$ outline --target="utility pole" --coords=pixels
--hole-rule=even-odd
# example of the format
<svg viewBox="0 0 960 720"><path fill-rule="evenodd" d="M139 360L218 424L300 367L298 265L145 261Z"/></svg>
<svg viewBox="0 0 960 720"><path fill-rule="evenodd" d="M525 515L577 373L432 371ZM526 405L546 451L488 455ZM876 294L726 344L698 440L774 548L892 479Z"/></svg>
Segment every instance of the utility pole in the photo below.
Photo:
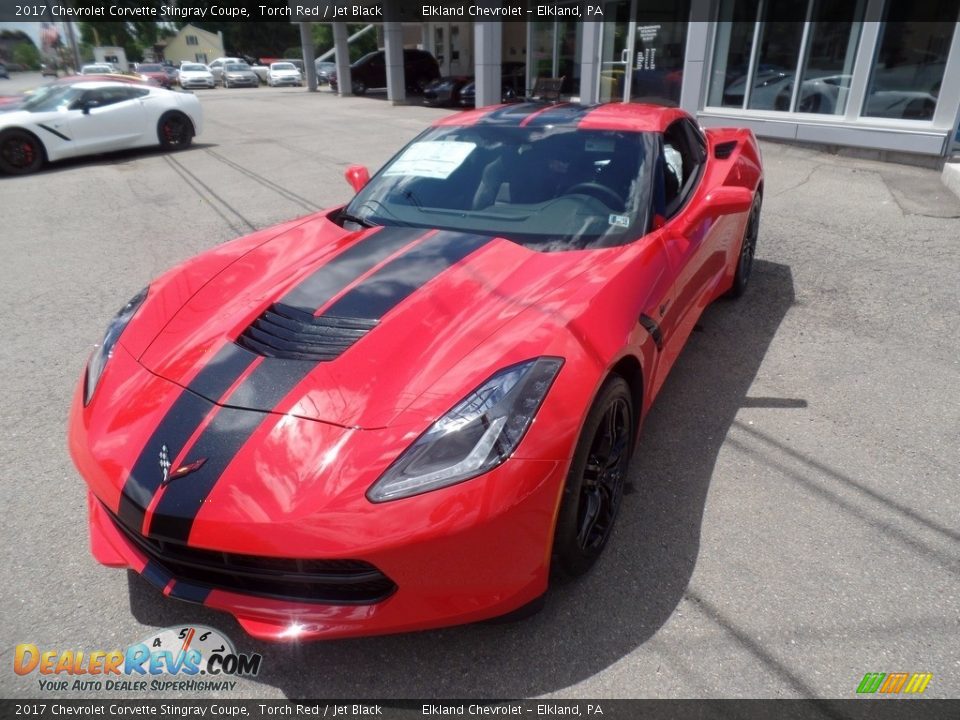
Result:
<svg viewBox="0 0 960 720"><path fill-rule="evenodd" d="M304 70L306 75L308 90L312 92L316 92L318 88L315 63L315 50L312 37L310 23L306 22L300 22L300 36L302 48L302 55L304 63Z"/></svg>
<svg viewBox="0 0 960 720"><path fill-rule="evenodd" d="M68 42L71 49L71 53L73 57L74 67L74 72L79 72L81 65L81 60L77 41L74 28L75 23L72 21L67 21L63 24L66 26Z"/></svg>

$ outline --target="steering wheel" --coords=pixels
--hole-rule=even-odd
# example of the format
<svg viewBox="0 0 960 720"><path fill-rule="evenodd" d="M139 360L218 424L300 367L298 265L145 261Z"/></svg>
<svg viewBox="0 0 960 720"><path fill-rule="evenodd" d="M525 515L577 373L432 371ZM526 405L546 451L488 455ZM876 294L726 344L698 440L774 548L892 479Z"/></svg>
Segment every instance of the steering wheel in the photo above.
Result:
<svg viewBox="0 0 960 720"><path fill-rule="evenodd" d="M611 208L625 207L624 199L620 197L618 193L606 186L600 183L592 181L578 183L567 189L564 193L565 195L576 194L585 194L593 196ZM614 200L613 205L608 201Z"/></svg>

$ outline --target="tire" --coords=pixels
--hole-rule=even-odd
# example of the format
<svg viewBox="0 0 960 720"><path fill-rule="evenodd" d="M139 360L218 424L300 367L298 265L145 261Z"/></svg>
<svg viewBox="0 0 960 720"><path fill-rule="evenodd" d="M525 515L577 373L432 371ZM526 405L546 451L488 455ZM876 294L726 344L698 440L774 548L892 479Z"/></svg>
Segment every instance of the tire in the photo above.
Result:
<svg viewBox="0 0 960 720"><path fill-rule="evenodd" d="M187 148L192 142L194 132L193 125L187 116L180 112L170 111L161 116L157 128L158 139L161 147L165 150L177 150Z"/></svg>
<svg viewBox="0 0 960 720"><path fill-rule="evenodd" d="M631 391L625 380L618 376L611 376L604 384L588 414L578 441L563 492L553 541L551 573L558 580L569 580L585 574L600 556L610 537L622 499L624 484L632 450L636 424Z"/></svg>
<svg viewBox="0 0 960 720"><path fill-rule="evenodd" d="M40 141L32 134L24 130L16 129L10 129L0 134L0 172L16 175L32 173L40 169L45 159L44 149Z"/></svg>
<svg viewBox="0 0 960 720"><path fill-rule="evenodd" d="M762 201L761 194L757 192L750 210L742 239L737 261L737 266L733 283L727 294L729 298L739 298L745 293L752 271L759 229L760 212Z"/></svg>
<svg viewBox="0 0 960 720"><path fill-rule="evenodd" d="M352 81L352 88L353 94L361 96L365 94L367 90L366 84L362 81Z"/></svg>

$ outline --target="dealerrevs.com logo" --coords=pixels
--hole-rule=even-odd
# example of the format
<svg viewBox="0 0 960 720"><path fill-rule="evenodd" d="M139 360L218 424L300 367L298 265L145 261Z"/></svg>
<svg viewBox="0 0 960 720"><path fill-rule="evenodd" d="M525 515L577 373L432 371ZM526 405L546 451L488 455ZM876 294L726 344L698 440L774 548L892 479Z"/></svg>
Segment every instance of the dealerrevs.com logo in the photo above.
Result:
<svg viewBox="0 0 960 720"><path fill-rule="evenodd" d="M262 655L255 653L238 653L231 640L219 631L204 625L166 628L122 650L95 651L43 649L29 642L16 645L14 656L14 672L21 676L36 675L40 691L204 691L233 690L237 683L233 678L255 676L261 671Z"/></svg>

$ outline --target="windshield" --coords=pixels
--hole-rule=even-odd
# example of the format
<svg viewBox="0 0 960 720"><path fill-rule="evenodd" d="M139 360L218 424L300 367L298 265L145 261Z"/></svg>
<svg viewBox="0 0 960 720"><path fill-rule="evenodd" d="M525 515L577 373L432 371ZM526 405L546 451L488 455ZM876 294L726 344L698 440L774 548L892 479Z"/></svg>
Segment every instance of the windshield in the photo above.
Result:
<svg viewBox="0 0 960 720"><path fill-rule="evenodd" d="M205 72L209 70L206 66L199 64L188 64L182 66L181 71L192 72Z"/></svg>
<svg viewBox="0 0 960 720"><path fill-rule="evenodd" d="M107 65L90 65L82 67L81 74L92 74L111 73L114 71L112 67Z"/></svg>
<svg viewBox="0 0 960 720"><path fill-rule="evenodd" d="M164 68L159 65L153 65L141 64L138 68L138 72L164 72Z"/></svg>
<svg viewBox="0 0 960 720"><path fill-rule="evenodd" d="M541 250L564 250L625 244L648 230L655 149L655 134L599 130L580 130L570 126L526 127L469 126L433 128L422 134L387 164L347 206L343 212L366 223L457 230L500 236Z"/></svg>
<svg viewBox="0 0 960 720"><path fill-rule="evenodd" d="M74 100L82 94L83 90L70 85L49 85L39 89L31 95L29 99L24 102L21 109L33 112L46 112L68 107Z"/></svg>
<svg viewBox="0 0 960 720"><path fill-rule="evenodd" d="M225 66L225 70L229 72L234 72L245 71L250 69L248 65L244 64L236 63L232 63Z"/></svg>
<svg viewBox="0 0 960 720"><path fill-rule="evenodd" d="M270 67L274 70L296 70L296 68L293 64L289 63L275 63Z"/></svg>

